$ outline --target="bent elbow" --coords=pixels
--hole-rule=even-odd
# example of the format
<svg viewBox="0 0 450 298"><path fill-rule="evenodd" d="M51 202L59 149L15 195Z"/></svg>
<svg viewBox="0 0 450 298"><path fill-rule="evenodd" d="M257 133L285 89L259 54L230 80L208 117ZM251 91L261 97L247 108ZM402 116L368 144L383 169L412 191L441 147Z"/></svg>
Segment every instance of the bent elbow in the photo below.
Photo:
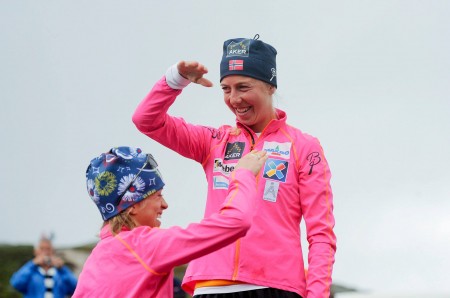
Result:
<svg viewBox="0 0 450 298"><path fill-rule="evenodd" d="M132 117L132 121L138 130L141 131L141 127L142 127L144 121L142 115L138 114L139 113L134 113Z"/></svg>
<svg viewBox="0 0 450 298"><path fill-rule="evenodd" d="M20 292L23 292L25 289L25 283L22 283L16 280L11 279L10 281L10 285L15 289Z"/></svg>
<svg viewBox="0 0 450 298"><path fill-rule="evenodd" d="M249 214L242 214L242 215L239 219L236 225L237 225L237 230L242 234L240 235L245 236L250 228L252 224L253 220L251 219L254 217L247 215Z"/></svg>

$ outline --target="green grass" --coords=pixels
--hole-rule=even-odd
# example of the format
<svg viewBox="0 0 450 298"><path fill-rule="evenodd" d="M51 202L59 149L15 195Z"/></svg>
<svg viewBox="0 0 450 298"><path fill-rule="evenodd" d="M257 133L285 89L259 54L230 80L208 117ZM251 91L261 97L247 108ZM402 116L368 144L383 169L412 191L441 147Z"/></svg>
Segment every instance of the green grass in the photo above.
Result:
<svg viewBox="0 0 450 298"><path fill-rule="evenodd" d="M4 245L0 245L0 298L19 298L23 296L18 292L11 286L10 287L9 281L13 273L16 271L29 260L33 258L33 245L22 245L18 246Z"/></svg>

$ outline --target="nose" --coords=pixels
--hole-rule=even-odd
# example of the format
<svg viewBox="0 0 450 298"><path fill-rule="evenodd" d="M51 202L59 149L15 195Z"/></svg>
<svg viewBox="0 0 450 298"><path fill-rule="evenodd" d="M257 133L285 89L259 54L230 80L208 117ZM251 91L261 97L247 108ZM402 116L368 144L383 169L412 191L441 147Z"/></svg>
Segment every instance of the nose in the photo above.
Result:
<svg viewBox="0 0 450 298"><path fill-rule="evenodd" d="M162 198L161 205L162 209L167 209L168 207L168 205L164 198Z"/></svg>
<svg viewBox="0 0 450 298"><path fill-rule="evenodd" d="M239 92L238 92L234 89L232 89L229 94L229 100L231 104L238 104L242 102L241 98L240 97Z"/></svg>

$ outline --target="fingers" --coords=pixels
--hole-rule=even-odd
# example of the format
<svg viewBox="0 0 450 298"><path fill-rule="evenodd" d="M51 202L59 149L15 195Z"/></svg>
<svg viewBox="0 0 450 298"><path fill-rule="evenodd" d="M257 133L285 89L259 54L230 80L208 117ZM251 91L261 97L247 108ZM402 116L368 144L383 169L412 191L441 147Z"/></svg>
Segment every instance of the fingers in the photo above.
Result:
<svg viewBox="0 0 450 298"><path fill-rule="evenodd" d="M194 83L197 83L205 87L212 87L213 85L213 83L207 79L202 77L203 78L198 79L197 82Z"/></svg>
<svg viewBox="0 0 450 298"><path fill-rule="evenodd" d="M236 169L240 168L244 168L249 170L252 171L255 176L257 175L262 167L266 161L268 157L266 151L262 151L254 150L253 151L248 154L247 154L241 158L235 168Z"/></svg>
<svg viewBox="0 0 450 298"><path fill-rule="evenodd" d="M267 152L265 151L258 151L254 150L257 152L252 152L251 154L257 159L258 173L263 166L268 158Z"/></svg>
<svg viewBox="0 0 450 298"><path fill-rule="evenodd" d="M233 127L232 129L231 127L230 135L234 136L238 136L241 132L241 129L237 127Z"/></svg>
<svg viewBox="0 0 450 298"><path fill-rule="evenodd" d="M181 61L177 64L177 68L180 75L194 83L196 83L206 87L212 87L213 83L207 79L202 76L207 73L208 73L208 69L203 65L196 61Z"/></svg>
<svg viewBox="0 0 450 298"><path fill-rule="evenodd" d="M57 257L53 257L52 260L53 265L58 268L62 267L64 265L64 261L61 258Z"/></svg>
<svg viewBox="0 0 450 298"><path fill-rule="evenodd" d="M267 156L266 151L262 151L254 150L249 153L252 156L257 157L255 158L260 159L266 156L266 154Z"/></svg>
<svg viewBox="0 0 450 298"><path fill-rule="evenodd" d="M36 256L33 260L33 263L37 265L40 265L44 263L44 256L40 255Z"/></svg>
<svg viewBox="0 0 450 298"><path fill-rule="evenodd" d="M203 73L203 74L208 72L208 69L202 64L196 61L180 61L177 66L178 68L178 70L187 71L197 71Z"/></svg>

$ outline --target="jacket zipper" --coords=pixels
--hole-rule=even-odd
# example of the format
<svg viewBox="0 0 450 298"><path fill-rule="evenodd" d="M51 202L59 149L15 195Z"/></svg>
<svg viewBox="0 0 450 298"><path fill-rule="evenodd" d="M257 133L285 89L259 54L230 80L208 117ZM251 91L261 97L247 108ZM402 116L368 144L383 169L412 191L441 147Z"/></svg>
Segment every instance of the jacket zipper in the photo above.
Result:
<svg viewBox="0 0 450 298"><path fill-rule="evenodd" d="M250 151L252 151L254 147L255 143L255 141L252 133L246 126L242 125L242 126L249 134L251 138L251 144Z"/></svg>

